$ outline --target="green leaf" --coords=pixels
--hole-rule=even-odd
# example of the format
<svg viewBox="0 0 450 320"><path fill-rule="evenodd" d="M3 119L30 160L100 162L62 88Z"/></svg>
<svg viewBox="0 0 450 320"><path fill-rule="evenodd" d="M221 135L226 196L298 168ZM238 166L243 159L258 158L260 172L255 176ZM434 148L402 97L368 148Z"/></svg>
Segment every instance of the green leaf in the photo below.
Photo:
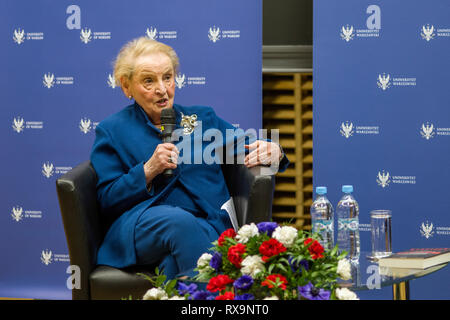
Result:
<svg viewBox="0 0 450 320"><path fill-rule="evenodd" d="M276 264L277 268L278 268L283 271L287 273L288 272L286 268L284 268L286 267L282 265L284 264L278 263Z"/></svg>
<svg viewBox="0 0 450 320"><path fill-rule="evenodd" d="M142 277L144 278L152 283L154 282L154 279L146 274L142 273L137 273L137 275Z"/></svg>
<svg viewBox="0 0 450 320"><path fill-rule="evenodd" d="M176 285L177 284L177 280L175 279L173 279L168 282L167 283L165 287L166 291L172 291Z"/></svg>

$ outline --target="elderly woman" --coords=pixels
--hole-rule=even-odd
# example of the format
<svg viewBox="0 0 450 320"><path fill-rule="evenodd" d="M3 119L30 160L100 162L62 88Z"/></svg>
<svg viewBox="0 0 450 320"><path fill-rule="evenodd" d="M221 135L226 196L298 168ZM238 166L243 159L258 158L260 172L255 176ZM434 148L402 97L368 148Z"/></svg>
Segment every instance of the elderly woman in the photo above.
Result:
<svg viewBox="0 0 450 320"><path fill-rule="evenodd" d="M158 265L169 279L194 267L198 258L211 247L211 243L225 230L232 227L229 214L221 208L230 198L219 163L206 164L187 161L178 163L179 150L175 144L161 142L161 109L172 107L176 115L176 124L180 127L181 118L201 122L201 126L188 128L187 135L197 130L218 129L225 134L226 130L235 129L232 125L217 117L212 108L198 106L186 107L174 104L175 88L175 77L179 64L177 56L172 48L159 42L143 37L130 42L122 48L115 61L114 76L126 96L135 102L107 118L96 127L96 136L91 155L91 162L98 176L97 192L106 234L97 256L97 263L120 268L135 265ZM280 169L287 167L288 161L276 143L265 141L256 141L246 147L251 151L245 156L245 164L249 167L281 160ZM173 169L174 175L167 179L162 173L167 169ZM205 145L201 142L203 150Z"/></svg>

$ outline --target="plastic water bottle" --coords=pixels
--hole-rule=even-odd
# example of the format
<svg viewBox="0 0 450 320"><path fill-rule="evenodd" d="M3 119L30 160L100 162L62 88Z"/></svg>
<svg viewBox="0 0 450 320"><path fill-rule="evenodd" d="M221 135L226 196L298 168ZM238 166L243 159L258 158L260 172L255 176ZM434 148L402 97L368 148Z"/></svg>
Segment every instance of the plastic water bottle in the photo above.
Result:
<svg viewBox="0 0 450 320"><path fill-rule="evenodd" d="M337 243L340 251L346 251L348 254L348 258L353 261L358 260L360 255L360 246L359 223L359 205L352 195L353 189L353 185L343 185L342 188L343 195L336 208L336 213L338 221L338 232Z"/></svg>
<svg viewBox="0 0 450 320"><path fill-rule="evenodd" d="M319 233L323 239L319 240L319 241L324 248L330 250L334 247L334 226L333 207L332 205L326 196L327 191L326 187L321 186L316 188L316 192L317 196L315 200L311 206L311 216L313 228L313 232Z"/></svg>

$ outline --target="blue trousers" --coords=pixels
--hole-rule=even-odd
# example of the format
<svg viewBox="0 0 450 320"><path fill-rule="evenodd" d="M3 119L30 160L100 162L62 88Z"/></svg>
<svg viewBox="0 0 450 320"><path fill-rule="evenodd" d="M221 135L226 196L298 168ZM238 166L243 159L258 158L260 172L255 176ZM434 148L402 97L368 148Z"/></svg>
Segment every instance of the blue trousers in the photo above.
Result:
<svg viewBox="0 0 450 320"><path fill-rule="evenodd" d="M136 224L135 233L135 244L137 259L137 263L142 265L153 264L159 264L159 268L167 277L167 279L171 279L196 267L197 261L202 254L208 251L212 246L212 242L218 239L219 235L209 223L203 217L197 217L191 213L178 207L169 205L158 205L149 208L143 213Z"/></svg>

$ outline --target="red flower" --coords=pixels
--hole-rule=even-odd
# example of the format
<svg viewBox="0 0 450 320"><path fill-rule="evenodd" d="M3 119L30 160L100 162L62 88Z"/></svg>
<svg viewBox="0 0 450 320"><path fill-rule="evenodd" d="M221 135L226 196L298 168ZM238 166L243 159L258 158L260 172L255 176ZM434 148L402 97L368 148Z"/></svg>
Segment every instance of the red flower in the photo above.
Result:
<svg viewBox="0 0 450 320"><path fill-rule="evenodd" d="M273 238L269 239L271 240L264 241L261 245L259 249L259 252L263 255L262 260L265 262L271 257L279 254L286 251L286 249L282 243L281 243L277 240Z"/></svg>
<svg viewBox="0 0 450 320"><path fill-rule="evenodd" d="M225 230L220 236L218 240L218 245L221 246L222 246L224 242L226 237L233 238L236 236L236 231L235 233L234 229L230 228L230 229Z"/></svg>
<svg viewBox="0 0 450 320"><path fill-rule="evenodd" d="M228 259L232 264L238 268L242 267L241 266L241 263L243 259L242 256L245 252L247 247L243 244L239 243L238 244L231 246L228 251Z"/></svg>
<svg viewBox="0 0 450 320"><path fill-rule="evenodd" d="M310 252L312 259L316 259L325 257L321 254L324 252L324 248L322 246L318 241L311 238L309 238L304 241L304 245L307 245L311 243L312 241L312 244L308 247L308 251Z"/></svg>
<svg viewBox="0 0 450 320"><path fill-rule="evenodd" d="M284 290L286 290L287 279L282 275L280 274L274 274L267 276L265 280L260 285L267 286L270 288L278 287ZM276 284L277 282L281 282L281 284Z"/></svg>
<svg viewBox="0 0 450 320"><path fill-rule="evenodd" d="M234 300L234 293L232 292L226 292L222 295L220 295L215 298L215 300Z"/></svg>
<svg viewBox="0 0 450 320"><path fill-rule="evenodd" d="M207 290L211 292L213 292L225 290L226 286L227 285L234 282L234 280L233 280L226 275L218 275L218 276L211 278L207 286Z"/></svg>

